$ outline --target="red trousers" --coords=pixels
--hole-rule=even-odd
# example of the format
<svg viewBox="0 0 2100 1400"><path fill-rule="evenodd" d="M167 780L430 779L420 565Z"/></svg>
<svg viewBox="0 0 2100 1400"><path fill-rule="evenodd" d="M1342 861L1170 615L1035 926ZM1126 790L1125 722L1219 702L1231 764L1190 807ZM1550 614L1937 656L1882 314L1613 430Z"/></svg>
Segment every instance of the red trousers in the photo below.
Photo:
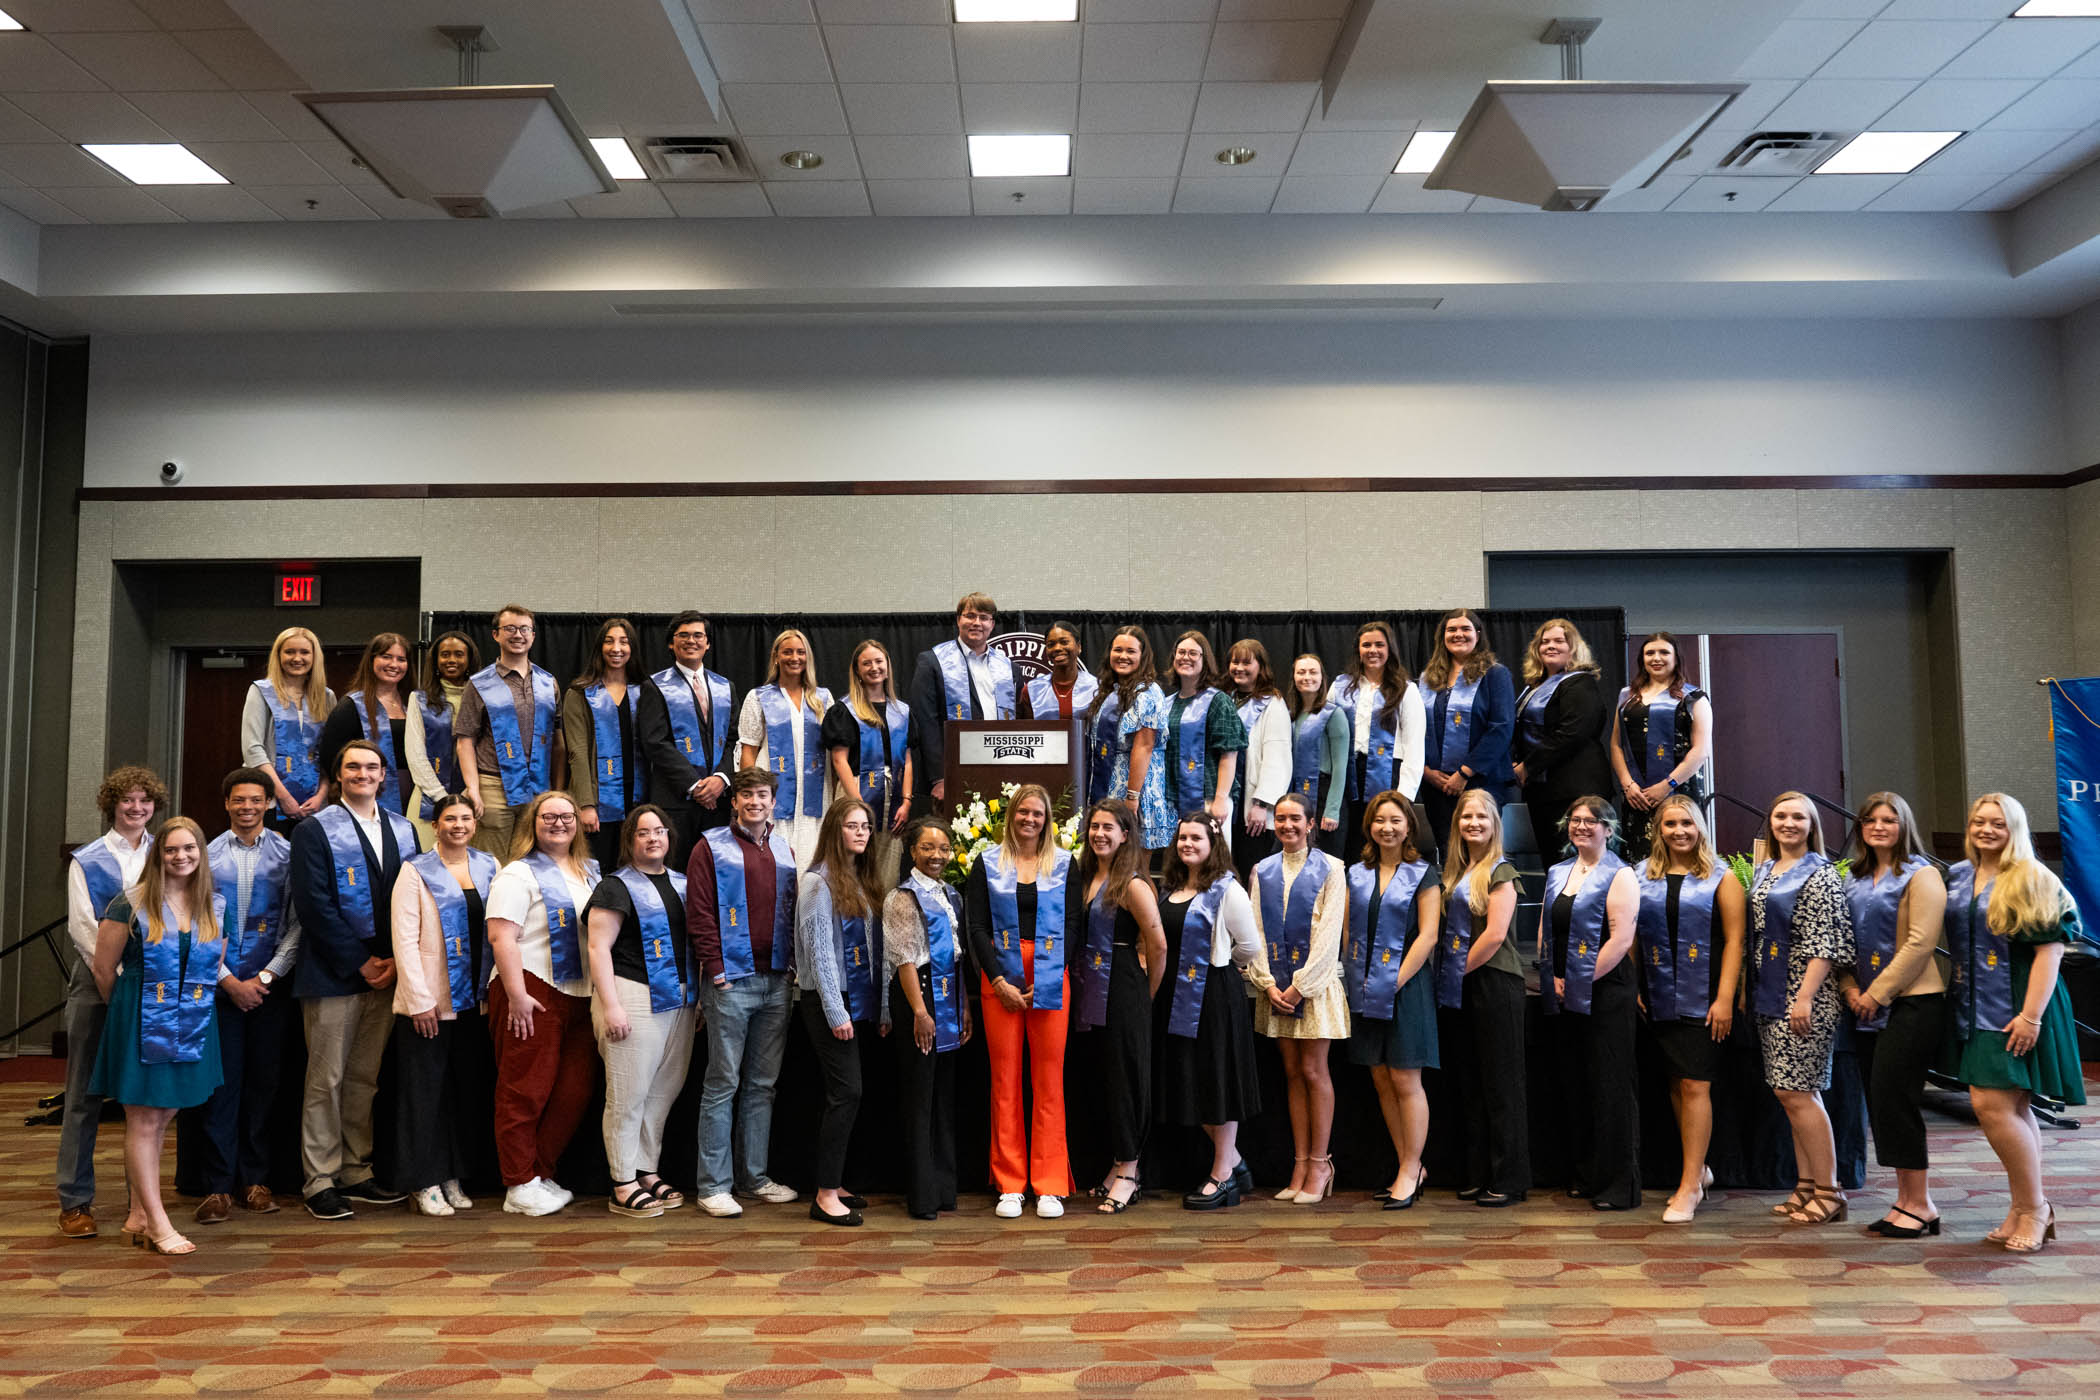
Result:
<svg viewBox="0 0 2100 1400"><path fill-rule="evenodd" d="M601 1073L588 999L566 995L527 971L523 974L528 995L545 1009L534 1014L532 1036L522 1041L508 1027L509 1000L500 977L492 984L488 1014L495 1059L494 1131L501 1177L506 1189L539 1178L553 1180L557 1163L588 1109Z"/></svg>
<svg viewBox="0 0 2100 1400"><path fill-rule="evenodd" d="M1064 1197L1072 1192L1065 1124L1064 1063L1072 986L1066 973L1062 1009L1010 1012L1001 1004L988 979L984 979L979 1007L990 1061L991 1083L990 1172L997 1193L1020 1193L1032 1186L1038 1195ZM1023 968L1020 988L1033 986L1034 941L1021 941ZM1024 1059L1033 1095L1032 1126L1024 1110Z"/></svg>

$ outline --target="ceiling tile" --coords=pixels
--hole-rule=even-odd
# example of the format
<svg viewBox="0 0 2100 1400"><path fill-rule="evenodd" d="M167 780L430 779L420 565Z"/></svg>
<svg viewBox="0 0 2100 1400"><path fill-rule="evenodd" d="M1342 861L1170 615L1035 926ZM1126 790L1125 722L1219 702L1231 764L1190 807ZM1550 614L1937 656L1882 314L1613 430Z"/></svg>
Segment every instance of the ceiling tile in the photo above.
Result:
<svg viewBox="0 0 2100 1400"><path fill-rule="evenodd" d="M241 94L243 98L260 112L287 138L297 140L334 140L334 133L303 104L286 92L248 91Z"/></svg>
<svg viewBox="0 0 2100 1400"><path fill-rule="evenodd" d="M2100 46L2088 51L2081 57L2053 75L2060 78L2100 78Z"/></svg>
<svg viewBox="0 0 2100 1400"><path fill-rule="evenodd" d="M1189 137L1181 170L1184 180L1211 178L1233 180L1278 179L1288 167L1297 137L1289 134L1244 132L1220 133L1194 133ZM1256 151L1254 159L1240 165L1224 165L1217 160L1218 152L1236 147L1244 147Z"/></svg>
<svg viewBox="0 0 2100 1400"><path fill-rule="evenodd" d="M356 221L377 219L378 215L347 189L333 184L246 187L252 195L289 220L320 221Z"/></svg>
<svg viewBox="0 0 2100 1400"><path fill-rule="evenodd" d="M590 219L647 218L671 218L675 215L656 186L646 181L623 181L617 193L596 193L569 200L571 207L580 218Z"/></svg>
<svg viewBox="0 0 2100 1400"><path fill-rule="evenodd" d="M845 85L840 90L853 133L861 134L934 133L962 131L957 87L950 85L889 84L885 85Z"/></svg>
<svg viewBox="0 0 2100 1400"><path fill-rule="evenodd" d="M132 0L136 7L162 28L172 30L244 28L246 23L222 0Z"/></svg>
<svg viewBox="0 0 2100 1400"><path fill-rule="evenodd" d="M1180 171L1187 138L1178 133L1154 133L1150 134L1083 134L1076 141L1074 173L1084 178L1101 177L1174 176Z"/></svg>
<svg viewBox="0 0 2100 1400"><path fill-rule="evenodd" d="M810 0L687 0L687 8L694 20L701 24L730 23L809 24L818 21Z"/></svg>
<svg viewBox="0 0 2100 1400"><path fill-rule="evenodd" d="M1212 41L1210 24L1142 24L1132 23L1105 30L1089 24L1083 37L1082 78L1088 82L1168 82L1196 80L1203 75L1206 51Z"/></svg>
<svg viewBox="0 0 2100 1400"><path fill-rule="evenodd" d="M1936 76L1951 78L2039 78L2051 76L2080 54L2100 43L2100 20L2066 19L2037 19L2000 23L1994 30L1949 62Z"/></svg>
<svg viewBox="0 0 2100 1400"><path fill-rule="evenodd" d="M1854 20L1797 19L1781 22L1773 32L1736 70L1735 77L1755 79L1801 79L1809 76L1864 28L1864 24Z"/></svg>
<svg viewBox="0 0 2100 1400"><path fill-rule="evenodd" d="M861 180L863 176L852 137L836 134L752 137L747 139L747 149L761 178L768 181L799 182L823 180ZM812 152L822 158L822 164L811 170L795 170L781 163L780 158L785 153L798 150Z"/></svg>
<svg viewBox="0 0 2100 1400"><path fill-rule="evenodd" d="M95 33L56 36L53 42L102 81L121 90L178 90L219 89L228 85L194 53L171 35L154 31L137 33ZM207 34L222 34L232 31L200 31Z"/></svg>
<svg viewBox="0 0 2100 1400"><path fill-rule="evenodd" d="M1891 188L1904 177L1897 175L1832 175L1800 179L1788 190L1765 206L1770 211L1829 212L1858 210Z"/></svg>
<svg viewBox="0 0 2100 1400"><path fill-rule="evenodd" d="M2073 134L2033 163L2030 169L2064 171L2080 168L2100 154L2100 128Z"/></svg>
<svg viewBox="0 0 2100 1400"><path fill-rule="evenodd" d="M299 148L331 178L340 183L357 186L380 186L384 183L379 176L355 157L350 150L338 140L298 142Z"/></svg>
<svg viewBox="0 0 2100 1400"><path fill-rule="evenodd" d="M329 176L297 143L281 142L201 143L190 146L196 155L235 184L246 186L270 185L275 186L316 185L328 182Z"/></svg>
<svg viewBox="0 0 2100 1400"><path fill-rule="evenodd" d="M259 141L280 139L282 133L239 93L219 91L194 91L190 92L134 92L128 94L130 101L177 141Z"/></svg>
<svg viewBox="0 0 2100 1400"><path fill-rule="evenodd" d="M956 73L949 26L875 25L863 26L829 25L823 31L837 80L843 83L911 83L956 81Z"/></svg>
<svg viewBox="0 0 2100 1400"><path fill-rule="evenodd" d="M815 0L819 20L827 24L944 24L952 19L952 0Z"/></svg>
<svg viewBox="0 0 2100 1400"><path fill-rule="evenodd" d="M959 179L967 175L965 144L959 136L915 134L911 135L862 135L855 138L861 168L870 181L914 181Z"/></svg>
<svg viewBox="0 0 2100 1400"><path fill-rule="evenodd" d="M106 85L59 50L41 34L18 32L0 33L0 90L10 94L33 91L61 91L98 90Z"/></svg>
<svg viewBox="0 0 2100 1400"><path fill-rule="evenodd" d="M1215 18L1219 7L1218 0L1086 0L1082 13L1085 24L1122 23L1200 22L1207 25Z"/></svg>
<svg viewBox="0 0 2100 1400"><path fill-rule="evenodd" d="M848 127L837 89L828 83L820 84L723 84L722 91L728 111L738 132L754 134L806 131L830 133L845 132Z"/></svg>
<svg viewBox="0 0 2100 1400"><path fill-rule="evenodd" d="M1731 127L1754 128L1763 122L1766 116L1799 85L1793 79L1760 79L1749 81L1745 91L1735 97L1720 114Z"/></svg>
<svg viewBox="0 0 2100 1400"><path fill-rule="evenodd" d="M1349 10L1349 0L1222 0L1217 17L1223 21L1296 20L1341 20Z"/></svg>
<svg viewBox="0 0 2100 1400"><path fill-rule="evenodd" d="M0 144L26 142L45 142L60 140L57 134L35 120L17 106L0 99Z"/></svg>
<svg viewBox="0 0 2100 1400"><path fill-rule="evenodd" d="M1276 195L1280 180L1273 176L1265 179L1249 179L1183 178L1177 187L1173 208L1176 214L1209 214L1264 213L1269 209Z"/></svg>
<svg viewBox="0 0 2100 1400"><path fill-rule="evenodd" d="M1319 83L1228 83L1206 82L1202 86L1193 123L1198 127L1215 130L1298 132L1304 128L1306 117L1319 91Z"/></svg>
<svg viewBox="0 0 2100 1400"><path fill-rule="evenodd" d="M1929 76L1986 33L1992 24L1978 21L1876 21L1869 24L1816 71L1815 77L1830 79L1871 78L1903 78L1920 79Z"/></svg>
<svg viewBox="0 0 2100 1400"><path fill-rule="evenodd" d="M1385 175L1360 176L1287 177L1282 181L1271 207L1272 212L1280 214L1360 214L1366 212L1385 184Z"/></svg>
<svg viewBox="0 0 2100 1400"><path fill-rule="evenodd" d="M783 217L843 217L868 215L872 212L864 184L858 181L834 181L802 183L766 183L765 193L776 214Z"/></svg>
<svg viewBox="0 0 2100 1400"><path fill-rule="evenodd" d="M1895 131L1921 131L1974 130L2030 90L2034 83L2028 79L1973 80L1935 79L1924 83L1875 121L1879 129Z"/></svg>
<svg viewBox="0 0 2100 1400"><path fill-rule="evenodd" d="M1219 22L1202 76L1208 81L1231 81L1293 83L1321 81L1340 28L1335 21Z"/></svg>
<svg viewBox="0 0 2100 1400"><path fill-rule="evenodd" d="M1877 16L1884 20L1931 20L1964 19L2003 20L2017 7L2021 0L1890 0Z"/></svg>
<svg viewBox="0 0 2100 1400"><path fill-rule="evenodd" d="M1381 184L1399 158L1412 134L1408 132L1306 132L1299 139L1286 175L1290 180L1311 176L1379 176Z"/></svg>
<svg viewBox="0 0 2100 1400"><path fill-rule="evenodd" d="M175 186L157 188L152 192L156 200L186 220L193 222L258 222L281 221L281 216L246 191L232 186Z"/></svg>
<svg viewBox="0 0 2100 1400"><path fill-rule="evenodd" d="M1966 211L2002 211L2016 208L2061 179L2061 175L2022 173L2010 177L1963 206Z"/></svg>
<svg viewBox="0 0 2100 1400"><path fill-rule="evenodd" d="M1902 178L1897 185L1866 206L1872 212L1934 212L1958 210L1966 203L1996 183L1996 177L1987 175L1946 177L1929 175L1913 175Z"/></svg>
<svg viewBox="0 0 2100 1400"><path fill-rule="evenodd" d="M1069 178L1044 177L1008 179L974 179L970 181L973 214L983 216L1061 215L1071 213L1073 180Z"/></svg>
<svg viewBox="0 0 2100 1400"><path fill-rule="evenodd" d="M1695 180L1668 208L1670 212L1715 213L1745 213L1760 210L1786 192L1792 182L1784 179L1755 178L1704 177Z"/></svg>
<svg viewBox="0 0 2100 1400"><path fill-rule="evenodd" d="M668 183L660 186L660 191L677 214L690 218L772 217L772 210L760 185L754 182L730 184L694 184Z"/></svg>
<svg viewBox="0 0 2100 1400"><path fill-rule="evenodd" d="M1852 19L1863 20L1872 18L1884 9L1888 0L1804 0L1803 4L1794 12L1793 19Z"/></svg>
<svg viewBox="0 0 2100 1400"><path fill-rule="evenodd" d="M998 84L963 84L961 90L964 125L969 132L1072 132L1076 124L1078 85L1070 83L1002 83Z"/></svg>
<svg viewBox="0 0 2100 1400"><path fill-rule="evenodd" d="M1200 85L1192 82L1149 84L1125 83L1085 83L1081 84L1079 130L1109 132L1186 132L1190 127Z"/></svg>
<svg viewBox="0 0 2100 1400"><path fill-rule="evenodd" d="M1732 151L1737 144L1752 133L1746 130L1716 129L1710 128L1703 132L1690 144L1689 152L1681 161L1674 159L1666 166L1681 176L1712 169Z"/></svg>
<svg viewBox="0 0 2100 1400"><path fill-rule="evenodd" d="M280 58L253 32L242 29L183 31L176 36L182 45L202 61L229 86L243 91L254 90L282 92L307 87L304 79Z"/></svg>
<svg viewBox="0 0 2100 1400"><path fill-rule="evenodd" d="M128 0L11 0L5 10L29 30L44 33L59 33L93 31L149 31L155 28L154 21Z"/></svg>
<svg viewBox="0 0 2100 1400"><path fill-rule="evenodd" d="M1066 82L1079 80L1081 26L1075 24L993 23L954 26L954 55L959 78L965 82L1047 81Z"/></svg>
<svg viewBox="0 0 2100 1400"><path fill-rule="evenodd" d="M0 203L39 224L78 224L87 222L83 217L36 190L0 187Z"/></svg>
<svg viewBox="0 0 2100 1400"><path fill-rule="evenodd" d="M156 200L144 188L120 187L55 188L48 191L51 196L93 223L167 223L180 221L180 215Z"/></svg>
<svg viewBox="0 0 2100 1400"><path fill-rule="evenodd" d="M1915 84L1898 80L1806 80L1758 125L1767 130L1818 130L1851 131L1864 130L1911 91Z"/></svg>
<svg viewBox="0 0 2100 1400"><path fill-rule="evenodd" d="M171 134L116 92L78 92L16 93L15 104L64 140L72 142L152 143L170 141Z"/></svg>
<svg viewBox="0 0 2100 1400"><path fill-rule="evenodd" d="M1170 212L1176 185L1174 178L1079 178L1074 185L1073 210L1074 214L1109 215L1160 214Z"/></svg>
<svg viewBox="0 0 2100 1400"><path fill-rule="evenodd" d="M1372 206L1371 213L1462 213L1471 202L1472 196L1458 191L1424 189L1422 175L1398 175L1389 177Z"/></svg>
<svg viewBox="0 0 2100 1400"><path fill-rule="evenodd" d="M874 213L879 216L964 216L972 213L969 183L966 179L884 179L868 181L868 188Z"/></svg>
<svg viewBox="0 0 2100 1400"><path fill-rule="evenodd" d="M1988 130L1968 133L1920 166L1917 173L1938 176L1989 174L2001 179L2021 169L2054 149L2071 133L2063 131L2024 130Z"/></svg>
<svg viewBox="0 0 2100 1400"><path fill-rule="evenodd" d="M2082 129L2100 122L2100 80L2076 79L2053 79L2041 83L2030 93L1994 118L1988 125L1995 129L2035 130L2046 129Z"/></svg>
<svg viewBox="0 0 2100 1400"><path fill-rule="evenodd" d="M124 179L69 143L36 143L30 144L0 145L0 168L28 186L39 188L75 187L125 184Z"/></svg>
<svg viewBox="0 0 2100 1400"><path fill-rule="evenodd" d="M822 40L822 31L815 25L712 24L700 26L704 44L720 78L726 83L818 83L832 81L832 72Z"/></svg>
<svg viewBox="0 0 2100 1400"><path fill-rule="evenodd" d="M1647 185L1612 196L1597 206L1597 213L1649 213L1664 209L1693 183L1693 177L1661 175L1651 180Z"/></svg>

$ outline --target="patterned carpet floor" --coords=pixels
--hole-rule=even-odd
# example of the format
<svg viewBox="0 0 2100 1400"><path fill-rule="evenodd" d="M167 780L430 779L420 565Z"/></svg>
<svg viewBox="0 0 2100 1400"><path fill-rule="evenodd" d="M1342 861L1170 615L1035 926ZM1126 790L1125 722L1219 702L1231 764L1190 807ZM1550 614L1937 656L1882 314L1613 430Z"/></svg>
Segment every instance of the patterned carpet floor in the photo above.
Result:
<svg viewBox="0 0 2100 1400"><path fill-rule="evenodd" d="M1359 1196L1302 1208L1263 1200L1210 1216L1154 1196L1116 1219L1078 1208L1063 1221L996 1220L985 1197L933 1225L910 1222L894 1201L877 1200L860 1231L815 1226L803 1206L752 1206L740 1222L711 1221L687 1207L656 1221L620 1220L589 1198L546 1220L504 1215L493 1198L451 1221L367 1208L351 1223L324 1226L297 1209L191 1231L202 1248L186 1259L151 1258L115 1236L122 1188L105 1188L102 1238L74 1243L57 1237L50 1179L56 1129L20 1127L42 1084L0 1084L0 1396L1006 1395L1072 1391L1101 1397L1206 1393L1329 1396L1425 1389L1452 1395L2100 1395L2100 1128L2046 1134L2046 1166L2062 1235L2044 1255L2020 1258L1978 1242L2004 1211L2003 1179L1974 1129L1932 1120L1944 1237L1897 1243L1863 1236L1893 1185L1877 1168L1851 1222L1806 1230L1770 1216L1767 1196L1724 1192L1688 1228L1661 1225L1659 1197L1633 1219L1542 1196L1510 1211L1484 1211L1435 1193L1409 1213L1386 1213ZM104 1181L121 1183L120 1129L102 1133Z"/></svg>

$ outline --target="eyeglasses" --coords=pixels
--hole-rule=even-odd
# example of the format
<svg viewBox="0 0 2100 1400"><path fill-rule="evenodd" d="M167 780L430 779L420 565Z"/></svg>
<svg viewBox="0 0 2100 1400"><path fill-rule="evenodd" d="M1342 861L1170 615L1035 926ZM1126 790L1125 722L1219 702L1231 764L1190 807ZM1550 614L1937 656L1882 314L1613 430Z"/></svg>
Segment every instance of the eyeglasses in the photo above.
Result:
<svg viewBox="0 0 2100 1400"><path fill-rule="evenodd" d="M1571 831L1576 829L1600 827L1605 824L1594 817L1578 816L1570 816L1566 822L1566 826Z"/></svg>
<svg viewBox="0 0 2100 1400"><path fill-rule="evenodd" d="M672 641L703 642L707 641L707 632L699 630L686 630L673 634Z"/></svg>
<svg viewBox="0 0 2100 1400"><path fill-rule="evenodd" d="M841 830L846 832L863 833L871 831L871 824L865 821L849 821L841 823Z"/></svg>
<svg viewBox="0 0 2100 1400"><path fill-rule="evenodd" d="M518 637L535 635L535 628L527 624L512 624L496 628L496 633L500 636L507 636Z"/></svg>
<svg viewBox="0 0 2100 1400"><path fill-rule="evenodd" d="M540 821L550 826L559 827L574 826L577 822L577 817L572 814L543 813L539 817Z"/></svg>

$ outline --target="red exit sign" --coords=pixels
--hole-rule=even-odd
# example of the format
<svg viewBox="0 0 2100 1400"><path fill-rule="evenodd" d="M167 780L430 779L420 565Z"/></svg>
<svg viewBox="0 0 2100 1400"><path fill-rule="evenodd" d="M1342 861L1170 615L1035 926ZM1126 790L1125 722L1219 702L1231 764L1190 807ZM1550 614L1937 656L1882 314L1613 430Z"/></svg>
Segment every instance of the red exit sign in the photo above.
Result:
<svg viewBox="0 0 2100 1400"><path fill-rule="evenodd" d="M286 607L315 607L320 605L320 590L318 576L314 574L279 574L277 578L276 605Z"/></svg>

